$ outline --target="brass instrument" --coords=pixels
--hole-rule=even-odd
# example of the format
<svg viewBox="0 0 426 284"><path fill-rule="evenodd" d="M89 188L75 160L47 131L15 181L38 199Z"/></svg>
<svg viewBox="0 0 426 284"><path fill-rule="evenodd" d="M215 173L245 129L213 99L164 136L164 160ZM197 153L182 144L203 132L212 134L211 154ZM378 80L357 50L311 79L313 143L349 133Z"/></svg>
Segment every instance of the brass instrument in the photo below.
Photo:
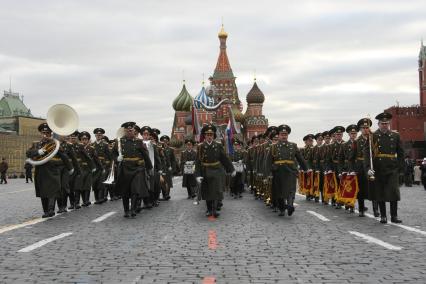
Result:
<svg viewBox="0 0 426 284"><path fill-rule="evenodd" d="M64 136L72 134L78 127L79 121L78 115L75 110L71 107L67 105L63 104L56 104L49 108L46 121L53 133L59 135ZM37 166L45 164L55 156L59 150L60 146L60 141L54 138L53 137L42 149L44 150L45 154L33 159L28 159L25 161L35 166Z"/></svg>
<svg viewBox="0 0 426 284"><path fill-rule="evenodd" d="M116 133L117 143L118 151L119 155L122 155L121 139L124 135L124 127L123 129L122 127L118 129ZM103 183L106 184L113 184L115 181L115 171L114 169L115 163L114 159L111 164L111 169L109 174L107 178Z"/></svg>

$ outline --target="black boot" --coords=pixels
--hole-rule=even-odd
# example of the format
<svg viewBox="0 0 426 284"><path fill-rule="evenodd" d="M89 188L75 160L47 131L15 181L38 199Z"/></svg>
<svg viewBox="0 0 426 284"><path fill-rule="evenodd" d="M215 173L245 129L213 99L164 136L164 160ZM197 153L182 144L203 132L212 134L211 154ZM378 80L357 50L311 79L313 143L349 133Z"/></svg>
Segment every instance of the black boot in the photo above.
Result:
<svg viewBox="0 0 426 284"><path fill-rule="evenodd" d="M49 198L48 201L48 213L49 217L51 217L55 216L55 205L56 201L55 198Z"/></svg>
<svg viewBox="0 0 426 284"><path fill-rule="evenodd" d="M290 216L294 213L295 209L294 205L293 204L293 198L291 197L289 197L287 201L287 210L288 216Z"/></svg>
<svg viewBox="0 0 426 284"><path fill-rule="evenodd" d="M86 196L86 204L87 206L91 205L90 198L90 192L91 194L90 190L85 192Z"/></svg>
<svg viewBox="0 0 426 284"><path fill-rule="evenodd" d="M398 220L397 213L397 201L392 201L390 202L390 206L391 222L394 223L402 223L402 222L399 218Z"/></svg>
<svg viewBox="0 0 426 284"><path fill-rule="evenodd" d="M206 200L206 204L207 208L206 215L208 217L212 216L212 201L208 200Z"/></svg>
<svg viewBox="0 0 426 284"><path fill-rule="evenodd" d="M131 217L135 217L136 215L137 199L137 197L136 196L132 196L131 201Z"/></svg>
<svg viewBox="0 0 426 284"><path fill-rule="evenodd" d="M378 202L378 204L380 212L381 220L380 218L380 223L384 223L383 224L387 223L386 208L386 203L384 202Z"/></svg>
<svg viewBox="0 0 426 284"><path fill-rule="evenodd" d="M41 201L44 214L43 213L42 218L46 218L49 217L48 210L49 206L48 208L48 198L41 198Z"/></svg>
<svg viewBox="0 0 426 284"><path fill-rule="evenodd" d="M122 201L125 214L124 213L124 217L128 218L130 217L129 210L129 198L127 197L122 197Z"/></svg>
<svg viewBox="0 0 426 284"><path fill-rule="evenodd" d="M212 215L216 218L220 216L220 214L221 213L217 212L218 206L219 208L218 203L218 202L219 201L215 200L210 202L212 202Z"/></svg>
<svg viewBox="0 0 426 284"><path fill-rule="evenodd" d="M365 208L364 199L358 199L359 215L359 217L365 217L364 210L365 212Z"/></svg>
<svg viewBox="0 0 426 284"><path fill-rule="evenodd" d="M376 217L376 218L380 216L378 208L378 202L376 201L372 201L372 204L374 217Z"/></svg>

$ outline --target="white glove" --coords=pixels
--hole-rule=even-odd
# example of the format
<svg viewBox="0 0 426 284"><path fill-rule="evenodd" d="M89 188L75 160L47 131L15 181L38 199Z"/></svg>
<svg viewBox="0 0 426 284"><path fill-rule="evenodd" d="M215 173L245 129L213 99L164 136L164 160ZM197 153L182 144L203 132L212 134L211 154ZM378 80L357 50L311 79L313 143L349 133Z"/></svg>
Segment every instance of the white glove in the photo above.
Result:
<svg viewBox="0 0 426 284"><path fill-rule="evenodd" d="M98 169L94 168L92 169L92 173L96 172L96 170Z"/></svg>
<svg viewBox="0 0 426 284"><path fill-rule="evenodd" d="M102 175L103 175L107 172L106 171L104 168L102 171Z"/></svg>
<svg viewBox="0 0 426 284"><path fill-rule="evenodd" d="M312 169L308 169L306 172L308 173L314 171Z"/></svg>
<svg viewBox="0 0 426 284"><path fill-rule="evenodd" d="M163 171L162 172L161 170L157 172L161 175L163 174Z"/></svg>
<svg viewBox="0 0 426 284"><path fill-rule="evenodd" d="M198 183L201 183L203 179L203 177L197 177L196 180Z"/></svg>
<svg viewBox="0 0 426 284"><path fill-rule="evenodd" d="M171 171L172 169L172 167L169 167L168 170Z"/></svg>
<svg viewBox="0 0 426 284"><path fill-rule="evenodd" d="M231 173L231 177L235 177L236 175L236 171L235 170Z"/></svg>
<svg viewBox="0 0 426 284"><path fill-rule="evenodd" d="M269 179L264 179L263 182L265 184L267 184L268 180Z"/></svg>
<svg viewBox="0 0 426 284"><path fill-rule="evenodd" d="M45 154L47 152L42 148L38 150L38 153L40 156Z"/></svg>
<svg viewBox="0 0 426 284"><path fill-rule="evenodd" d="M72 167L72 169L68 171L69 175L72 175L74 173L74 169Z"/></svg>
<svg viewBox="0 0 426 284"><path fill-rule="evenodd" d="M117 158L118 163L119 162L122 162L123 160L123 156L121 155L120 154Z"/></svg>
<svg viewBox="0 0 426 284"><path fill-rule="evenodd" d="M242 163L243 161L244 160L239 160L238 163Z"/></svg>
<svg viewBox="0 0 426 284"><path fill-rule="evenodd" d="M368 171L368 176L370 177L374 176L375 172L375 171L371 169L369 170Z"/></svg>

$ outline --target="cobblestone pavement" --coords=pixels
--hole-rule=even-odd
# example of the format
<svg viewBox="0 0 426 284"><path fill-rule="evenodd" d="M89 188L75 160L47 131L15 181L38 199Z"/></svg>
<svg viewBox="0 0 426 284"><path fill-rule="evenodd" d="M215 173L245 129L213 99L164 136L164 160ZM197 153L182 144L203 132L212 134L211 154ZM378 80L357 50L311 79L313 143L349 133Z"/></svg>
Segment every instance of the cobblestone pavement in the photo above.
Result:
<svg viewBox="0 0 426 284"><path fill-rule="evenodd" d="M67 213L40 222L41 208L40 201L34 197L33 187L21 180L11 180L8 185L0 185L0 255L0 283L192 283L404 283L425 283L426 275L425 251L426 247L426 191L421 187L401 188L402 199L399 211L404 226L383 225L373 218L365 218L316 203L306 201L298 195L296 211L293 216L280 217L247 193L239 200L226 198L221 216L215 220L204 217L205 204L193 205L191 200L186 200L186 191L180 187L181 178L176 178L171 200L161 203L159 207L143 212L134 219L124 219L120 200ZM371 212L371 203L367 203Z"/></svg>

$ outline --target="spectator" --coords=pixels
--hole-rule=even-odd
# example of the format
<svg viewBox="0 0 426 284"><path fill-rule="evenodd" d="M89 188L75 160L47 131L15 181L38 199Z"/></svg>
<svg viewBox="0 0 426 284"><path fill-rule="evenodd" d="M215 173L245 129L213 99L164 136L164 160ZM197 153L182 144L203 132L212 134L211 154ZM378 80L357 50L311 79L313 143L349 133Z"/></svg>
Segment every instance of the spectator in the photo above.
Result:
<svg viewBox="0 0 426 284"><path fill-rule="evenodd" d="M413 164L409 156L406 156L405 160L405 164L404 179L405 186L410 187L412 187L413 181L413 175L414 169Z"/></svg>
<svg viewBox="0 0 426 284"><path fill-rule="evenodd" d="M33 166L30 163L26 162L24 166L25 170L25 174L26 182L27 184L29 179L30 180L32 184L33 182L32 174L32 170Z"/></svg>
<svg viewBox="0 0 426 284"><path fill-rule="evenodd" d="M422 163L420 167L421 171L421 180L425 190L426 190L426 158L424 158Z"/></svg>
<svg viewBox="0 0 426 284"><path fill-rule="evenodd" d="M0 164L0 184L4 183L7 184L6 174L8 169L8 163L7 163L5 158L3 156L2 161Z"/></svg>

